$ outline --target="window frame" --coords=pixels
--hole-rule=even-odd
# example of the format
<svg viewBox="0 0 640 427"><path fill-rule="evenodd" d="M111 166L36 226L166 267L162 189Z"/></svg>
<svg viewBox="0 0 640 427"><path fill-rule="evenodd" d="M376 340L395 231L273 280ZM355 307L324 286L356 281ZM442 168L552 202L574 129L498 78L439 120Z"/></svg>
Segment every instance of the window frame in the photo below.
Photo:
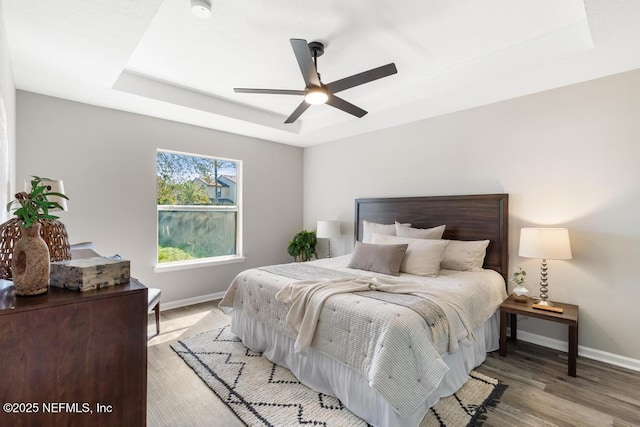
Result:
<svg viewBox="0 0 640 427"><path fill-rule="evenodd" d="M233 159L215 156L177 151L157 148L156 153L156 172L157 170L157 155L161 152L194 157L207 158L223 161L232 162L236 164L236 195L235 206L223 205L161 205L157 204L157 184L156 187L156 223L155 248L156 246L154 269L155 272L164 272L205 267L243 262L246 259L243 254L243 221L242 208L243 186L242 171L243 165L242 160ZM235 254L160 263L158 260L159 238L159 211L173 211L192 212L203 211L210 212L214 211L221 212L236 212L235 249Z"/></svg>

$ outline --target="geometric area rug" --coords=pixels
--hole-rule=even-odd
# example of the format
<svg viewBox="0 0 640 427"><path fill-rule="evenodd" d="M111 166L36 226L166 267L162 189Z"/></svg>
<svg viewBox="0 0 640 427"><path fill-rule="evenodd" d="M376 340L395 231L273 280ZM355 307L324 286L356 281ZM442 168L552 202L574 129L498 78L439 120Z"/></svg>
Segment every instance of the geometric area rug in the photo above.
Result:
<svg viewBox="0 0 640 427"><path fill-rule="evenodd" d="M232 411L248 426L341 426L367 426L366 422L352 413L336 398L313 390L300 383L289 370L271 362L260 354L247 349L237 337L230 332L230 326L221 328L177 341L170 346ZM487 409L496 406L507 385L472 370L469 380L453 395L440 400L428 413L420 426L479 426L486 420Z"/></svg>

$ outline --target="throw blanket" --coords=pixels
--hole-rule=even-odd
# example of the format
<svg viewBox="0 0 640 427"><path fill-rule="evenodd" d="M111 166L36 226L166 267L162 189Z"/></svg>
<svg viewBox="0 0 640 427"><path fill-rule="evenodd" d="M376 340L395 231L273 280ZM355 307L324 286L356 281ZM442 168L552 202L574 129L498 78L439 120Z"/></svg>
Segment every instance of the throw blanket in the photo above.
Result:
<svg viewBox="0 0 640 427"><path fill-rule="evenodd" d="M304 352L311 344L322 307L327 298L337 294L370 291L374 291L415 295L436 302L448 315L450 327L460 325L464 326L467 337L473 337L473 325L469 314L465 312L465 305L463 300L453 297L450 293L437 289L430 289L416 282L380 277L366 277L362 278L343 278L323 281L311 280L289 283L275 295L277 300L291 305L286 318L287 325L297 334L295 348L297 352ZM449 352L456 351L459 341L450 337L459 337L461 333L449 334Z"/></svg>
<svg viewBox="0 0 640 427"><path fill-rule="evenodd" d="M356 277L355 275L327 268L316 266L308 262L303 263L298 263L284 264L260 267L259 269L265 271L275 274L299 280L319 280L340 279Z"/></svg>
<svg viewBox="0 0 640 427"><path fill-rule="evenodd" d="M354 292L354 294L409 308L422 317L430 329L432 342L439 354L441 355L447 352L449 347L449 326L446 316L440 307L434 302L414 295L372 291ZM310 284L314 283L312 279L320 281L327 281L333 279L337 282L359 277L355 275L336 270L316 266L310 263L292 263L262 267L258 269L298 280L308 280ZM299 329L294 325L291 329L297 334ZM371 277L362 277L362 280L371 280ZM313 337L309 337L309 344Z"/></svg>

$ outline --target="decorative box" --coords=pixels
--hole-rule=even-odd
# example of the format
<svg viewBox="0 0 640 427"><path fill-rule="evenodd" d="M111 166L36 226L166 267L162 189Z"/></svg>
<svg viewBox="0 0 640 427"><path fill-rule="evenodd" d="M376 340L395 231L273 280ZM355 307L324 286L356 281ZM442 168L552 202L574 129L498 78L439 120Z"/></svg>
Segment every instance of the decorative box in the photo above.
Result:
<svg viewBox="0 0 640 427"><path fill-rule="evenodd" d="M126 260L101 257L88 258L54 262L51 263L50 278L50 285L73 290L84 291L96 289L130 282L130 261Z"/></svg>

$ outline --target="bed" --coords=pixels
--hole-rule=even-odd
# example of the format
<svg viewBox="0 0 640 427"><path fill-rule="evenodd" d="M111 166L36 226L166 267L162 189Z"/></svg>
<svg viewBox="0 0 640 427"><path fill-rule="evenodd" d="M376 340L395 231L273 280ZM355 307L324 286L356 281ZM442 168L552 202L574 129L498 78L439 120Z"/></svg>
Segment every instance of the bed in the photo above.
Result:
<svg viewBox="0 0 640 427"><path fill-rule="evenodd" d="M485 360L487 352L498 348L498 306L506 297L506 279L508 264L508 194L481 195L356 199L354 230L357 250L352 254L304 263L293 263L245 270L235 278L220 304L221 309L232 312L232 330L250 350L261 352L270 360L291 370L301 382L320 392L336 396L346 407L374 426L417 426L431 406L441 398L453 394L468 378L468 373ZM394 276L352 266L358 250L380 247L364 231L373 225L407 226L413 233L446 225L442 238L445 242L469 242L488 241L482 267L464 271L443 269L434 277L404 273ZM309 299L325 294L322 304L311 309L300 302ZM303 323L292 323L294 307L305 307ZM425 244L443 246L439 241L427 238ZM306 293L296 301L289 299L298 291ZM375 232L374 239L391 239ZM309 320L308 313L315 310L316 317Z"/></svg>

